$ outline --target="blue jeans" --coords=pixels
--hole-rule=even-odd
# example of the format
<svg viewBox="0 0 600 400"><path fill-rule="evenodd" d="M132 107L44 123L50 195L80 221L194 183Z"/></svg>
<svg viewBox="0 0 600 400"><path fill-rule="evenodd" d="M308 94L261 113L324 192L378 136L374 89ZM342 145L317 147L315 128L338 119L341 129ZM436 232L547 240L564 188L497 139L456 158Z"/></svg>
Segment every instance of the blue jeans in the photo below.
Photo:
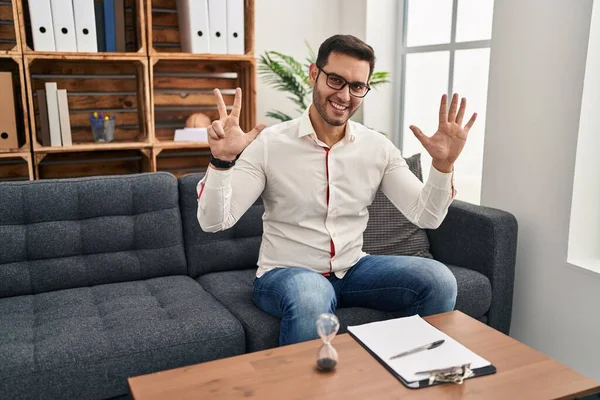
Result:
<svg viewBox="0 0 600 400"><path fill-rule="evenodd" d="M456 278L445 265L437 261L421 257L368 255L364 257L340 279L333 274L327 277L305 268L279 268L271 270L254 280L254 302L263 311L281 319L279 345L285 345L318 338L316 330L316 320L320 313L333 313L337 307L364 307L387 311L402 311L406 316L418 314L424 316L450 311L454 309L457 292Z"/></svg>

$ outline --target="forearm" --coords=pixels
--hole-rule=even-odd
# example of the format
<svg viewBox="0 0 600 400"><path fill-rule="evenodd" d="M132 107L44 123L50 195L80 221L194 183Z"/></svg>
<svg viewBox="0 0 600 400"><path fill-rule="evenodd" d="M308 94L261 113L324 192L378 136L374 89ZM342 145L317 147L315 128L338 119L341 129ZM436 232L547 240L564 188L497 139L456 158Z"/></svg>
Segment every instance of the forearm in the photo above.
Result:
<svg viewBox="0 0 600 400"><path fill-rule="evenodd" d="M231 213L231 201L232 197L231 178L232 171L215 169L209 167L205 176L198 184L198 206L197 217L202 230L209 232L215 232L227 229L234 225L235 221Z"/></svg>

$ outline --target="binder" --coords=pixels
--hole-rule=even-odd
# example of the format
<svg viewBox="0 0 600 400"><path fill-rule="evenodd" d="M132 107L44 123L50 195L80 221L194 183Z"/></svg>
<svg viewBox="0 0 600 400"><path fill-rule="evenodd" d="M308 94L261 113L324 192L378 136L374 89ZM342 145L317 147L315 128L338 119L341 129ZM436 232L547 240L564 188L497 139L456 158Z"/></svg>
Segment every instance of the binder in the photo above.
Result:
<svg viewBox="0 0 600 400"><path fill-rule="evenodd" d="M227 0L227 49L229 54L245 54L244 35L244 0Z"/></svg>
<svg viewBox="0 0 600 400"><path fill-rule="evenodd" d="M50 136L47 105L46 98L46 91L41 89L36 91L38 103L39 116L40 124L40 129L42 146L51 146Z"/></svg>
<svg viewBox="0 0 600 400"><path fill-rule="evenodd" d="M223 0L208 0L209 21L210 31L210 52L216 54L227 54L227 17L226 2Z"/></svg>
<svg viewBox="0 0 600 400"><path fill-rule="evenodd" d="M124 0L114 0L114 10L115 32L115 44L117 52L126 52L125 22L125 11Z"/></svg>
<svg viewBox="0 0 600 400"><path fill-rule="evenodd" d="M208 7L208 0L177 0L178 19L179 23L181 48L183 52L194 53L210 53L210 33Z"/></svg>
<svg viewBox="0 0 600 400"><path fill-rule="evenodd" d="M105 35L105 30L104 25L105 27L104 16L104 6L102 0L94 0L95 17L97 45L99 52L106 52Z"/></svg>
<svg viewBox="0 0 600 400"><path fill-rule="evenodd" d="M115 22L114 5L114 0L104 0L104 26L105 40L106 52L116 52Z"/></svg>
<svg viewBox="0 0 600 400"><path fill-rule="evenodd" d="M34 50L39 51L55 51L56 49L54 37L54 31L50 1L51 0L28 0L29 9L33 40Z"/></svg>
<svg viewBox="0 0 600 400"><path fill-rule="evenodd" d="M73 8L71 0L50 0L54 32L54 36L56 51L67 52L77 52L77 43L75 33L75 26Z"/></svg>
<svg viewBox="0 0 600 400"><path fill-rule="evenodd" d="M76 32L76 36L77 50L80 52L98 52L95 11L94 0L72 0Z"/></svg>
<svg viewBox="0 0 600 400"><path fill-rule="evenodd" d="M0 148L9 149L15 149L19 147L18 133L17 129L15 109L15 100L12 76L12 72L0 72L0 93L3 93L0 97Z"/></svg>
<svg viewBox="0 0 600 400"><path fill-rule="evenodd" d="M60 121L58 105L57 86L57 82L45 82L46 99L50 136L50 145L53 147L62 147L62 140L60 126Z"/></svg>
<svg viewBox="0 0 600 400"><path fill-rule="evenodd" d="M67 91L63 89L59 89L57 92L57 96L60 126L62 143L63 146L72 146L72 140L70 120L67 93Z"/></svg>
<svg viewBox="0 0 600 400"><path fill-rule="evenodd" d="M468 349L455 340L431 325L417 315L410 317L399 318L348 327L348 333L394 376L408 388L415 389L432 386L444 383L439 377L438 371L445 371L457 366L471 365L463 371L468 373L457 377L467 379L495 373L497 369L491 363ZM435 341L443 339L445 343L430 350L425 350L403 357L391 360L391 356L402 353L411 348Z"/></svg>

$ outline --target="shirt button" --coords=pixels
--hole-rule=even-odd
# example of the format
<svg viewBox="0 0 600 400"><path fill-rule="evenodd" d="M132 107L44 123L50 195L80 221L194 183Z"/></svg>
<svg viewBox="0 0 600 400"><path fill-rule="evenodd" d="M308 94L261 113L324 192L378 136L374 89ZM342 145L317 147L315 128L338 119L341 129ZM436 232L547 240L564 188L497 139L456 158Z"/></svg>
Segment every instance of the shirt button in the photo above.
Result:
<svg viewBox="0 0 600 400"><path fill-rule="evenodd" d="M332 237L336 238L334 237L336 237L336 233L332 233Z"/></svg>

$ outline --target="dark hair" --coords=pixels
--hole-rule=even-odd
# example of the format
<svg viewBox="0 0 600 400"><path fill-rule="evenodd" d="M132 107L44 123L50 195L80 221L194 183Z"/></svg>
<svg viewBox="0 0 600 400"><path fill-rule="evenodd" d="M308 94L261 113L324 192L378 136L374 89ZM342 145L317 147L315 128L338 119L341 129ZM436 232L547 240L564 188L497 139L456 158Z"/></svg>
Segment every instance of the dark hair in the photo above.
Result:
<svg viewBox="0 0 600 400"><path fill-rule="evenodd" d="M337 34L327 39L320 45L316 62L316 65L321 68L326 65L329 55L333 52L346 55L365 61L369 62L370 67L369 78L373 72L375 63L375 55L372 47L360 39L352 35L345 35Z"/></svg>

